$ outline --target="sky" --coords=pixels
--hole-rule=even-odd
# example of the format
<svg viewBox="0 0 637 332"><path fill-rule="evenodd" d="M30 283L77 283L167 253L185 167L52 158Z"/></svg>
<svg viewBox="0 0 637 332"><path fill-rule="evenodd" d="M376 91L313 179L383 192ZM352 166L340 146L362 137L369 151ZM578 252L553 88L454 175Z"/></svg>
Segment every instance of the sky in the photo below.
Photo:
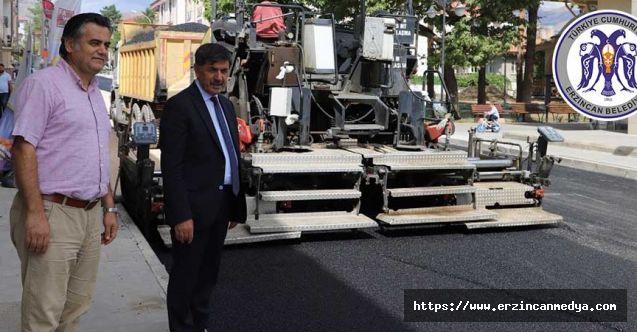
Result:
<svg viewBox="0 0 637 332"><path fill-rule="evenodd" d="M119 11L123 13L133 11L131 10L142 11L148 7L149 7L153 0L118 0L114 1L92 0L82 0L82 4L81 8L82 12L95 12L99 13L100 9L104 7L109 5L114 4Z"/></svg>
<svg viewBox="0 0 637 332"><path fill-rule="evenodd" d="M564 25L574 18L572 14L565 8L564 2L550 1L544 1L540 9L538 14L541 26L553 26L556 33L560 31Z"/></svg>

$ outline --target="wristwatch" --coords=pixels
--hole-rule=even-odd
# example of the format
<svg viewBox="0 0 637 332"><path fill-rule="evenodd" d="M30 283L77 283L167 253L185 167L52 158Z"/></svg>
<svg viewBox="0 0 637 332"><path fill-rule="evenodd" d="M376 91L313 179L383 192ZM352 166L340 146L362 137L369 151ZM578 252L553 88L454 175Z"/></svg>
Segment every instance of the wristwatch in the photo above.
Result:
<svg viewBox="0 0 637 332"><path fill-rule="evenodd" d="M119 211L117 207L111 207L109 208L103 207L103 212L104 214L111 213L119 214Z"/></svg>

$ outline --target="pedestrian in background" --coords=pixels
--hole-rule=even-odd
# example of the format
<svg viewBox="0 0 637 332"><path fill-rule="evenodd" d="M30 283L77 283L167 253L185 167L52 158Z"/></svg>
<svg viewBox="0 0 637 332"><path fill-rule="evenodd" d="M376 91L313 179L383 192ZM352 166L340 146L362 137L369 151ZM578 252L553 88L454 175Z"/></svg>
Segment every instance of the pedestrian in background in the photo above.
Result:
<svg viewBox="0 0 637 332"><path fill-rule="evenodd" d="M90 307L95 284L100 253L100 244L110 244L117 235L117 214L109 181L110 177L109 166L110 125L105 104L99 90L95 76L108 60L108 49L112 30L109 19L93 12L73 16L64 27L60 52L62 59L57 64L30 75L21 83L15 103L15 126L13 132L15 139L12 151L18 189L11 208L11 237L20 258L23 290L21 307L22 331L79 331L79 317Z"/></svg>
<svg viewBox="0 0 637 332"><path fill-rule="evenodd" d="M494 132L499 132L501 128L499 120L500 118L499 112L493 103L489 103L490 107L490 110L484 113L484 118L480 118L477 126L476 127L476 132L485 132L489 131Z"/></svg>
<svg viewBox="0 0 637 332"><path fill-rule="evenodd" d="M13 83L11 75L5 71L5 67L4 64L0 63L0 119L6 108L9 98L10 94L12 91L12 85Z"/></svg>
<svg viewBox="0 0 637 332"><path fill-rule="evenodd" d="M240 186L239 165L240 156L237 119L233 107L229 100L221 94L225 89L230 69L230 52L219 44L203 44L196 50L195 65L196 80L187 88L167 101L160 126L161 167L163 179L167 222L172 226L173 260L167 292L167 305L170 331L204 331L208 326L211 315L211 294L217 279L222 248L228 228L234 227L236 222L246 222L246 205L245 196Z"/></svg>

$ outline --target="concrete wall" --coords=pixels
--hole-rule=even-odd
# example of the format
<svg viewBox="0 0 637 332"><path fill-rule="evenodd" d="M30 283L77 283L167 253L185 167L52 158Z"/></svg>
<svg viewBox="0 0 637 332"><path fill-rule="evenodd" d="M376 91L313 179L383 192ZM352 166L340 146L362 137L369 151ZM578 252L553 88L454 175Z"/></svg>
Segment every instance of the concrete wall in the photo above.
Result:
<svg viewBox="0 0 637 332"><path fill-rule="evenodd" d="M11 0L2 0L0 7L0 63L3 63L7 67L12 67L11 54L11 47L6 43L11 41L11 37L7 37L11 35L12 19ZM7 21L5 26L5 17Z"/></svg>

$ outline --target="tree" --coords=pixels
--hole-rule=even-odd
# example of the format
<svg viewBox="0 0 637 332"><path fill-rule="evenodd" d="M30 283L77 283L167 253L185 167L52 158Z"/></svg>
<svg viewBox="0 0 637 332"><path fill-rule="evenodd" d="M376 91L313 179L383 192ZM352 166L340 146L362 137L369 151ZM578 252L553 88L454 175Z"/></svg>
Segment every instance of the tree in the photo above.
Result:
<svg viewBox="0 0 637 332"><path fill-rule="evenodd" d="M294 0L280 0L276 3L283 4L300 4L324 13L333 13L336 19L340 21L356 17L359 11L360 3L358 0L302 0L298 1ZM380 10L387 10L399 8L404 8L405 0L367 0L366 4L368 13ZM222 14L229 14L234 13L234 0L216 0L218 16ZM210 20L211 16L211 0L193 0L197 3L203 1L204 7L204 15L206 19Z"/></svg>
<svg viewBox="0 0 637 332"><path fill-rule="evenodd" d="M110 5L102 8L100 11L101 14L109 19L113 28L113 32L111 38L111 47L116 48L119 41L121 37L120 33L118 30L119 26L118 26L121 21L122 16L121 12L117 9L115 5Z"/></svg>
<svg viewBox="0 0 637 332"><path fill-rule="evenodd" d="M217 16L219 16L219 13L223 13L227 14L234 13L234 0L216 0L217 12ZM211 0L194 0L195 3L203 2L204 10L204 18L210 22L212 16L211 9Z"/></svg>
<svg viewBox="0 0 637 332"><path fill-rule="evenodd" d="M155 17L156 13L152 8L148 7L136 18L136 22L139 23L150 24L154 23L156 19Z"/></svg>
<svg viewBox="0 0 637 332"><path fill-rule="evenodd" d="M479 17L475 18L464 17L456 23L448 38L449 44L446 50L446 61L456 66L467 67L475 67L479 68L478 85L478 104L484 104L486 101L486 65L495 58L506 53L511 45L515 40L516 34L515 27L502 23L498 25L489 21L488 19ZM452 69L450 74L454 74Z"/></svg>
<svg viewBox="0 0 637 332"><path fill-rule="evenodd" d="M527 11L528 19L526 25L526 50L524 58L524 71L522 77L521 84L518 88L518 92L516 100L519 102L530 102L532 95L533 77L535 61L536 37L537 33L538 13L541 0L528 0Z"/></svg>
<svg viewBox="0 0 637 332"><path fill-rule="evenodd" d="M518 18L513 15L514 10L519 8L515 1L479 0L465 0L467 15L460 17L455 16L449 11L446 18L447 25L452 26L452 29L445 29L445 82L454 101L458 93L454 67L475 67L479 68L478 91L478 103L486 103L486 65L496 57L506 54L511 45L519 42L517 27L520 23ZM434 52L429 54L428 63L435 65L440 64L441 46L434 47ZM441 38L431 30L428 34L425 30L423 33L433 40L437 45L441 45ZM442 27L442 19L440 15L431 21L435 27Z"/></svg>
<svg viewBox="0 0 637 332"><path fill-rule="evenodd" d="M38 2L28 9L32 16L32 20L29 24L32 33L43 33L42 27L43 19L43 10L42 5ZM33 39L34 50L40 50L41 40L39 39ZM26 31L29 31L27 27Z"/></svg>

